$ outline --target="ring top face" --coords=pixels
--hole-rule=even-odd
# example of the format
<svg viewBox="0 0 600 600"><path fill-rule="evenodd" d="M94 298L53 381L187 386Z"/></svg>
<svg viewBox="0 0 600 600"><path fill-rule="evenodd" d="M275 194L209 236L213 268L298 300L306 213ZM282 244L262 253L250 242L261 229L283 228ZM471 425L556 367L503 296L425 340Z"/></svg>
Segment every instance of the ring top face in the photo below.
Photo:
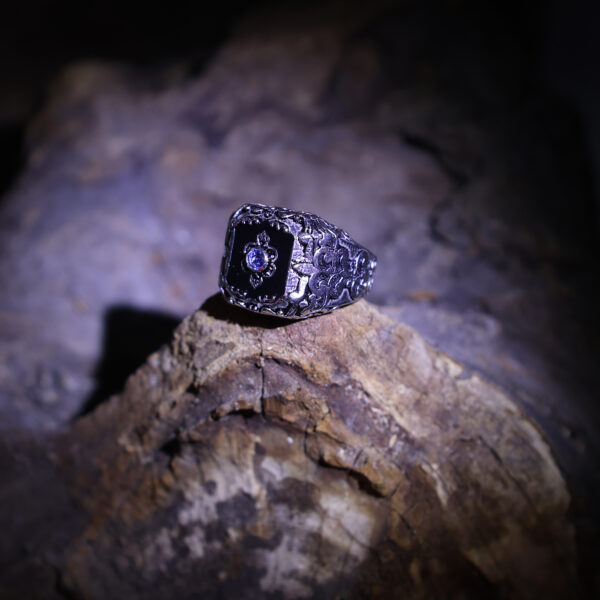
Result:
<svg viewBox="0 0 600 600"><path fill-rule="evenodd" d="M240 222L231 229L231 249L229 263L225 278L229 289L244 290L246 299L253 299L257 301L264 297L279 297L285 293L287 278L287 268L289 264L293 248L294 238L292 234L279 229L267 223L248 223Z"/></svg>
<svg viewBox="0 0 600 600"><path fill-rule="evenodd" d="M258 204L247 204L238 209L231 217L227 231L219 283L223 295L231 303L253 311L288 318L299 319L323 314L355 301L366 294L371 287L376 260L374 255L351 239L347 233L314 214Z"/></svg>

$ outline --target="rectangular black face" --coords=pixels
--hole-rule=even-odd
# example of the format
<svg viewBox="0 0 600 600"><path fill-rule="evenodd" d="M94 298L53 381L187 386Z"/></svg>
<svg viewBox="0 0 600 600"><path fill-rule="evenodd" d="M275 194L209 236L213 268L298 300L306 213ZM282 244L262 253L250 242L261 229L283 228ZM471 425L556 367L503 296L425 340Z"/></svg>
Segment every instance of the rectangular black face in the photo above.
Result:
<svg viewBox="0 0 600 600"><path fill-rule="evenodd" d="M265 223L257 224L238 224L234 229L232 234L233 238L226 275L226 279L229 285L247 292L249 298L255 299L266 296L282 297L285 291L290 260L293 248L294 238L292 234L277 229ZM245 247L249 244L257 244L259 235L264 232L269 237L268 245L277 251L277 257L273 262L275 266L275 272L268 278L266 268L255 273L262 278L262 282L255 287L250 283L250 277L253 272L247 265Z"/></svg>

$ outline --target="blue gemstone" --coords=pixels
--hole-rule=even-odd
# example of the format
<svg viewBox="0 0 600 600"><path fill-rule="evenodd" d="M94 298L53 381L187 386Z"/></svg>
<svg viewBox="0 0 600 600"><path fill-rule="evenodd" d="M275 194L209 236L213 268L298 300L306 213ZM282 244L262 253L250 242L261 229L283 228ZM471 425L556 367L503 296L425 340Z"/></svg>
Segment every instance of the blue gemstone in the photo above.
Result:
<svg viewBox="0 0 600 600"><path fill-rule="evenodd" d="M265 251L259 248L253 248L249 250L246 256L246 263L249 268L253 271L258 272L262 271L268 264L268 259Z"/></svg>

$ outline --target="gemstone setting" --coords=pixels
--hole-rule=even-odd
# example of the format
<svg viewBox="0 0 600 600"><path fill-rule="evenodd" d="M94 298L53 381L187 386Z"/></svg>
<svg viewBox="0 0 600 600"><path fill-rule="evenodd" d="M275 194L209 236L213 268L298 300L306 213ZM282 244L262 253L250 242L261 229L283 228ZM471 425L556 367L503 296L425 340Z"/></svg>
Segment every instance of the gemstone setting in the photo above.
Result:
<svg viewBox="0 0 600 600"><path fill-rule="evenodd" d="M255 272L260 272L264 270L267 266L269 261L266 252L262 248L254 247L249 250L245 257L246 263L249 269Z"/></svg>
<svg viewBox="0 0 600 600"><path fill-rule="evenodd" d="M274 247L270 245L270 238L266 231L262 231L257 235L256 242L247 243L244 247L244 258L242 266L250 272L249 280L252 287L256 288L262 284L265 278L271 278L276 270L276 262L278 258L278 252Z"/></svg>

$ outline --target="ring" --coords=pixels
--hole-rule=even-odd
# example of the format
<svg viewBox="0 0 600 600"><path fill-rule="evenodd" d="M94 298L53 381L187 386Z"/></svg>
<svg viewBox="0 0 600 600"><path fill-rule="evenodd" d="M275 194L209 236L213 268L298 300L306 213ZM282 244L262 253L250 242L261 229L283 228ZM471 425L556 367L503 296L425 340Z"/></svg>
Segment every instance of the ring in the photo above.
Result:
<svg viewBox="0 0 600 600"><path fill-rule="evenodd" d="M220 290L229 303L255 312L292 319L302 319L324 314L354 302L362 297L371 289L377 260L375 255L354 241L346 232L314 214L258 204L246 204L233 213L229 221L219 279Z"/></svg>

